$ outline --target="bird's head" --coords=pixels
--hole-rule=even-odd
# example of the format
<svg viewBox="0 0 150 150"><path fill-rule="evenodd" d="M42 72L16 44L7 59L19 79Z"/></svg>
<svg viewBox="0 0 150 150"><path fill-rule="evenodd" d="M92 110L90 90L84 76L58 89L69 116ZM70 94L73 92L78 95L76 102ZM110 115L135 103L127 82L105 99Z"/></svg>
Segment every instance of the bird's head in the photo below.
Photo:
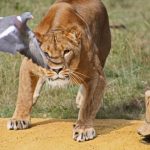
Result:
<svg viewBox="0 0 150 150"><path fill-rule="evenodd" d="M33 17L31 13L32 12L26 12L24 13L20 16L23 23L27 22L28 20L33 19Z"/></svg>

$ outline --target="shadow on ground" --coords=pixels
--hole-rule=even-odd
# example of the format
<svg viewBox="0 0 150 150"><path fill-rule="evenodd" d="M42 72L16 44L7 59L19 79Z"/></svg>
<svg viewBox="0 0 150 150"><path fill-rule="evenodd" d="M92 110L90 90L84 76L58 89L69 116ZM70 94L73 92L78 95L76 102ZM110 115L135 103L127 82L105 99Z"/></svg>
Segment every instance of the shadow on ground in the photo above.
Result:
<svg viewBox="0 0 150 150"><path fill-rule="evenodd" d="M130 126L131 125L131 121L130 120L126 120L118 121L118 119L113 119L113 122L112 119L108 120L110 119L106 119L107 120L107 124L105 120L105 119L101 119L103 120L95 120L94 125L95 128L98 136L99 135L107 134L112 131L117 130L126 126ZM37 126L41 126L54 123L67 122L73 123L72 124L72 126L75 122L75 120L56 120L50 119L48 120L36 122L31 125L31 128L33 128Z"/></svg>

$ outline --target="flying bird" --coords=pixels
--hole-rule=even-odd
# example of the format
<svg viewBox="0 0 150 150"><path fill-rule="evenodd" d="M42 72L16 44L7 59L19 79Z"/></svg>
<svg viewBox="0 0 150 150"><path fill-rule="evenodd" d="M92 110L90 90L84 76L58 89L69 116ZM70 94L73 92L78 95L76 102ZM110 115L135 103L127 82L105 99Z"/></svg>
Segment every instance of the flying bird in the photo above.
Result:
<svg viewBox="0 0 150 150"><path fill-rule="evenodd" d="M30 12L26 12L19 16L12 16L0 17L0 51L5 52L12 53L10 54L15 54L18 52L23 55L30 59L32 59L33 62L45 68L48 68L47 60L46 57L40 47L35 35L30 29L27 25L27 21L33 18L32 14Z"/></svg>

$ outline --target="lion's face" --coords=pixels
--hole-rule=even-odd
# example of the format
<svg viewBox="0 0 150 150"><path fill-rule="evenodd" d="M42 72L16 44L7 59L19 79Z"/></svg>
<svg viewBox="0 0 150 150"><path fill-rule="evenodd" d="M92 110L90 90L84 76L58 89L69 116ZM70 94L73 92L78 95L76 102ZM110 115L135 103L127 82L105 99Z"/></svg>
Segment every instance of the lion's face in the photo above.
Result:
<svg viewBox="0 0 150 150"><path fill-rule="evenodd" d="M54 30L43 36L43 38L41 44L41 48L44 52L48 60L48 62L50 69L45 72L47 72L46 74L49 78L52 81L61 80L63 83L63 80L69 80L71 79L75 81L73 82L76 82L75 79L77 75L74 75L74 72L78 67L80 60L81 44L81 40L79 34L73 30L74 31L66 31L58 30Z"/></svg>

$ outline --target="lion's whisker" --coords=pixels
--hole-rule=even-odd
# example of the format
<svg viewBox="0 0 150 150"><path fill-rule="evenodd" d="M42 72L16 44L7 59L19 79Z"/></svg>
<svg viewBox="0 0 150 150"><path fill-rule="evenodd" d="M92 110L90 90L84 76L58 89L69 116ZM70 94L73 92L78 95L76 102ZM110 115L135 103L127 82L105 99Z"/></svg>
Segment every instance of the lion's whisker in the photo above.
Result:
<svg viewBox="0 0 150 150"><path fill-rule="evenodd" d="M85 84L85 81L80 77L76 74L75 73L74 71L73 74L79 81L80 82Z"/></svg>
<svg viewBox="0 0 150 150"><path fill-rule="evenodd" d="M77 79L79 78L77 78L73 75L74 80L76 81L77 85L80 85L80 80Z"/></svg>
<svg viewBox="0 0 150 150"><path fill-rule="evenodd" d="M72 77L75 79L78 84L80 84L80 80L81 81L78 77L78 76L73 73L75 72L71 72Z"/></svg>
<svg viewBox="0 0 150 150"><path fill-rule="evenodd" d="M72 71L77 73L88 78L90 78L90 76L84 74L75 70L79 69L77 68L72 68Z"/></svg>
<svg viewBox="0 0 150 150"><path fill-rule="evenodd" d="M76 73L85 77L90 78L90 77L77 71L73 71Z"/></svg>
<svg viewBox="0 0 150 150"><path fill-rule="evenodd" d="M73 82L74 84L74 81L71 74L69 74L69 78L72 84Z"/></svg>
<svg viewBox="0 0 150 150"><path fill-rule="evenodd" d="M71 75L69 75L69 78L71 82L69 83L73 84L74 82L74 81Z"/></svg>
<svg viewBox="0 0 150 150"><path fill-rule="evenodd" d="M77 79L71 74L70 75L70 76L72 80L75 84L79 85L79 83Z"/></svg>

